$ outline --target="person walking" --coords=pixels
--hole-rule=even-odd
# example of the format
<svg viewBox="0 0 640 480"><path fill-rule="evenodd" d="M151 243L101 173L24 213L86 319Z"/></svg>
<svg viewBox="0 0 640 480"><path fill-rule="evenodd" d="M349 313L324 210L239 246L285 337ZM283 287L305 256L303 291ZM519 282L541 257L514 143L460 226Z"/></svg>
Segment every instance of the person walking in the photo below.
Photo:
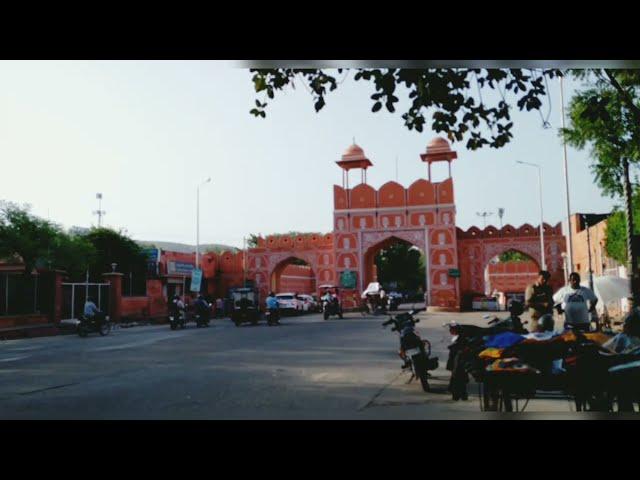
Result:
<svg viewBox="0 0 640 480"><path fill-rule="evenodd" d="M553 290L549 284L550 274L547 270L540 270L536 281L527 287L525 293L525 305L529 310L531 318L530 327L530 332L536 332L538 328L538 320L544 315L553 313Z"/></svg>
<svg viewBox="0 0 640 480"><path fill-rule="evenodd" d="M584 331L589 331L591 320L590 315L594 315L596 305L598 301L597 297L591 289L580 285L580 275L576 272L572 272L569 277L570 284L556 293L553 298L555 302L560 304L558 308L559 313L564 313L565 317L565 328L569 327Z"/></svg>

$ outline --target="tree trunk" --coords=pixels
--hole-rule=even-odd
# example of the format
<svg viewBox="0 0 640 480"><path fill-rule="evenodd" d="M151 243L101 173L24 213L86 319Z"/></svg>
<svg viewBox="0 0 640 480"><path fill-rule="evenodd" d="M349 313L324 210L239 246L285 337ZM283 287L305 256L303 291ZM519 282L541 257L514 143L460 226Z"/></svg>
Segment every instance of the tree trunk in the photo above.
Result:
<svg viewBox="0 0 640 480"><path fill-rule="evenodd" d="M629 177L629 159L623 158L624 179L625 215L626 219L627 235L627 242L628 272L629 284L634 306L638 305L637 259L633 246L634 225L633 220L631 183Z"/></svg>

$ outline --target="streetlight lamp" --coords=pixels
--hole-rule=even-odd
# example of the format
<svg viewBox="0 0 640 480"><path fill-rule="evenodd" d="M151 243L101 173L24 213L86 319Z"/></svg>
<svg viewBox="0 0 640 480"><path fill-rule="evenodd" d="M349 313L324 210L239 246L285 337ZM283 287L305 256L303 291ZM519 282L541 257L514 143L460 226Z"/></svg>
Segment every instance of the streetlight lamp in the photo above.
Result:
<svg viewBox="0 0 640 480"><path fill-rule="evenodd" d="M517 163L534 167L538 169L539 191L540 213L540 244L542 269L546 271L546 265L544 247L544 239L543 216L542 187L542 169L540 165L532 163L520 161L515 161Z"/></svg>
<svg viewBox="0 0 640 480"><path fill-rule="evenodd" d="M489 212L483 211L485 212L478 212L475 214L483 218L484 227L482 228L486 228L486 217L493 215L493 212Z"/></svg>
<svg viewBox="0 0 640 480"><path fill-rule="evenodd" d="M199 195L200 187L210 182L211 178L209 177L197 187L197 230L196 249L195 264L195 268L198 269L199 267Z"/></svg>
<svg viewBox="0 0 640 480"><path fill-rule="evenodd" d="M504 208L498 208L498 214L500 221L500 226L502 229L503 225L502 220L505 210Z"/></svg>

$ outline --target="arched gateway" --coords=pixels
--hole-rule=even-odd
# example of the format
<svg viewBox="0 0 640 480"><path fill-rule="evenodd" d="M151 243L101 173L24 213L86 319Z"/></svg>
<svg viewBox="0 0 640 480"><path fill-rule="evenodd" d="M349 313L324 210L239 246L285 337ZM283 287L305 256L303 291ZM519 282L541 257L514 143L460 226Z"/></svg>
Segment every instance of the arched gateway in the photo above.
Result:
<svg viewBox="0 0 640 480"><path fill-rule="evenodd" d="M377 190L366 184L366 171L372 164L360 147L354 144L349 147L337 163L343 169L342 186L334 185L334 231L325 235L268 237L259 239L257 247L248 251L248 273L264 296L273 286L273 274L282 264L292 257L304 260L315 274L315 285L334 284L340 287L345 308L356 306L360 294L375 275L371 267L372 256L385 244L395 240L409 243L426 253L426 290L427 302L430 307L452 310L460 309L462 295L481 292L484 286L484 269L492 257L510 249L522 251L540 262L538 229L528 224L516 229L508 225L499 230L491 226L481 231L474 226L465 232L455 227L455 207L451 163L457 156L445 139L438 137L431 141L421 159L427 163L427 178L417 180L407 188L393 181L387 183ZM560 285L563 277L562 253L565 245L560 226L552 227L545 224L545 253L553 284ZM431 176L432 165L436 162L447 162L449 176L441 182L433 182ZM361 182L353 188L349 188L349 172L353 169L361 170Z"/></svg>

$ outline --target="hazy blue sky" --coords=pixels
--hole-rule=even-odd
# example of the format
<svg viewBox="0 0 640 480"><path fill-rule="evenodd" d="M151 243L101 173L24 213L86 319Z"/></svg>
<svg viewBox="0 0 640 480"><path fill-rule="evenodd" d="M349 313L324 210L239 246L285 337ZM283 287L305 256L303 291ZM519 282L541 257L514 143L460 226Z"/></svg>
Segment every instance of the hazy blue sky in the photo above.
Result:
<svg viewBox="0 0 640 480"><path fill-rule="evenodd" d="M332 228L332 184L341 182L341 172L335 163L354 137L375 165L368 172L369 183L376 188L396 176L396 155L399 167L398 181L406 186L427 173L419 157L435 133L407 131L399 114L371 113L370 85L348 80L327 98L327 106L316 115L309 93L301 87L278 97L268 108L266 120L249 115L255 99L250 72L226 62L156 61L16 62L0 61L0 199L31 204L35 213L66 226L95 224L96 192L103 192L104 224L125 229L136 239L195 243L196 185L210 175L213 182L201 189L201 242L241 246L243 235L294 230L329 232ZM453 165L458 225L464 228L483 222L475 213L505 207L504 224L539 223L536 169L515 164L516 159L542 164L545 220L553 225L564 217L564 200L561 144L556 134L560 121L559 88L555 80L551 85L551 129L543 129L539 113L514 113L514 140L503 150L466 151L463 144L454 144L459 156ZM607 212L615 202L602 197L590 174L588 153L568 149L572 211ZM573 86L566 82L565 96L568 100Z"/></svg>

